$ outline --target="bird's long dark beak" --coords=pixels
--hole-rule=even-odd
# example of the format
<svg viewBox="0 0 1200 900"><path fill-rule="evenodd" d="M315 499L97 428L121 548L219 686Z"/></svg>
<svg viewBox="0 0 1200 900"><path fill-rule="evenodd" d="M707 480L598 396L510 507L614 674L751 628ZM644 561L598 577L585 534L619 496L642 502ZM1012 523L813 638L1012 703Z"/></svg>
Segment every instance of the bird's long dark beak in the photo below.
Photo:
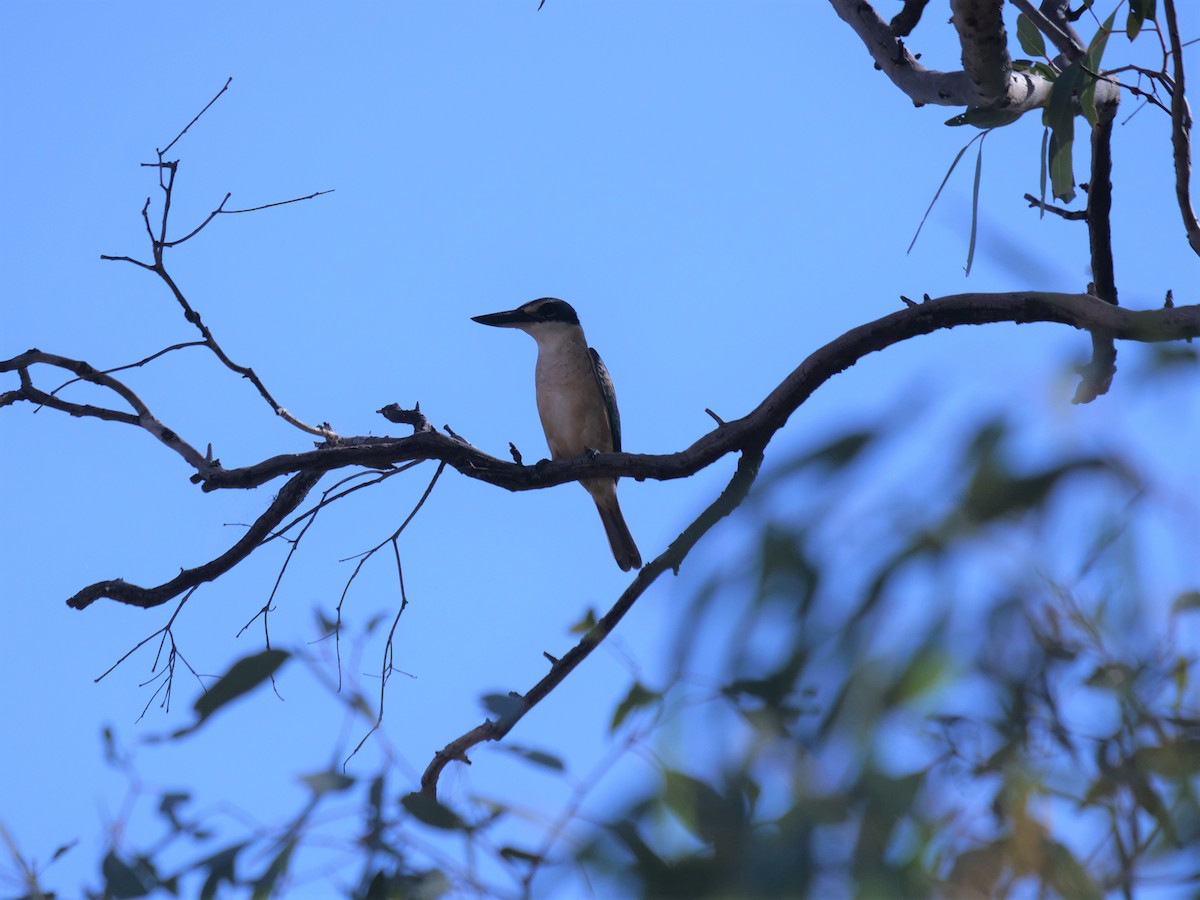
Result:
<svg viewBox="0 0 1200 900"><path fill-rule="evenodd" d="M500 327L514 327L534 321L533 317L519 309L471 317L473 321L486 325Z"/></svg>

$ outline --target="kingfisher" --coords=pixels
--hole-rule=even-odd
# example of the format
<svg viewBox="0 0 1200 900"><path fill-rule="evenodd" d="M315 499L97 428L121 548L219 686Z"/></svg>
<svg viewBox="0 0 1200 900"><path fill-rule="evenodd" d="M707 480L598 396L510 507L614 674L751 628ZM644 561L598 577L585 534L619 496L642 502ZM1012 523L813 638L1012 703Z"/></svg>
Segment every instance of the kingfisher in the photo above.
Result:
<svg viewBox="0 0 1200 900"><path fill-rule="evenodd" d="M561 299L544 297L526 303L516 309L472 317L475 322L491 326L517 328L529 334L537 342L538 354L535 370L536 403L552 459L572 458L587 453L621 452L621 426L612 380L598 353L588 345L574 308ZM614 556L622 572L642 567L641 556L618 505L615 478L590 478L579 481L594 499Z"/></svg>

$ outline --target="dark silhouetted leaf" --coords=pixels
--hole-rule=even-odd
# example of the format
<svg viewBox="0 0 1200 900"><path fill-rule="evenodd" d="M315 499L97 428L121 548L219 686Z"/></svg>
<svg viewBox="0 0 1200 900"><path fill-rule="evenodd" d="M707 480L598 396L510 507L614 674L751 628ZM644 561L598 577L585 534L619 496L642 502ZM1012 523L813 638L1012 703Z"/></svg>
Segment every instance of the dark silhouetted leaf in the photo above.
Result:
<svg viewBox="0 0 1200 900"><path fill-rule="evenodd" d="M198 715L197 726L223 706L252 690L269 679L291 655L285 650L269 649L241 659L234 663L227 673L198 698L193 707Z"/></svg>
<svg viewBox="0 0 1200 900"><path fill-rule="evenodd" d="M442 804L433 796L415 791L403 797L401 802L405 809L415 818L429 826L445 830L468 830L469 826L457 813Z"/></svg>
<svg viewBox="0 0 1200 900"><path fill-rule="evenodd" d="M662 695L645 687L639 682L634 681L628 692L615 709L610 726L610 731L616 731L632 711L661 702Z"/></svg>
<svg viewBox="0 0 1200 900"><path fill-rule="evenodd" d="M266 870L253 884L252 900L266 900L273 895L280 879L286 874L293 853L296 847L296 837L288 837L271 861Z"/></svg>
<svg viewBox="0 0 1200 900"><path fill-rule="evenodd" d="M102 874L104 878L106 895L117 900L125 900L147 896L158 886L158 880L153 871L144 860L135 860L129 864L111 850L104 858L102 865Z"/></svg>
<svg viewBox="0 0 1200 900"><path fill-rule="evenodd" d="M301 775L300 779L318 796L330 793L342 792L351 788L355 783L355 779L338 771L332 770Z"/></svg>
<svg viewBox="0 0 1200 900"><path fill-rule="evenodd" d="M588 608L582 618L569 627L569 633L576 634L585 634L591 630L598 622L594 609Z"/></svg>
<svg viewBox="0 0 1200 900"><path fill-rule="evenodd" d="M1200 609L1200 591L1188 591L1180 594L1175 598L1172 604L1172 612L1176 614L1183 612Z"/></svg>

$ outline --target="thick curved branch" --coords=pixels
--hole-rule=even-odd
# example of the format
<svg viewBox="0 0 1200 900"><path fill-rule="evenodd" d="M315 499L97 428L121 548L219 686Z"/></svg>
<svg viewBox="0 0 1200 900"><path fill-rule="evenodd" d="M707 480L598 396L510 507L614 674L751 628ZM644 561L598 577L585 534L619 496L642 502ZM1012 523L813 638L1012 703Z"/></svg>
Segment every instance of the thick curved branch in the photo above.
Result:
<svg viewBox="0 0 1200 900"><path fill-rule="evenodd" d="M522 696L512 695L514 706L513 711L496 721L488 720L452 741L436 754L421 777L421 792L434 796L441 772L452 761L469 762L465 752L483 742L500 740L538 703L560 684L613 630L639 597L666 571L677 571L693 547L717 522L741 505L758 473L763 455L763 447L757 447L744 452L733 477L718 498L670 544L660 556L645 565L609 611L562 658L552 659L550 671Z"/></svg>
<svg viewBox="0 0 1200 900"><path fill-rule="evenodd" d="M268 508L247 530L243 537L219 557L198 567L181 571L178 576L158 586L146 588L118 579L99 582L86 587L68 600L67 605L75 609L84 609L98 599L107 598L130 605L145 608L158 606L203 583L212 581L230 570L247 557L270 536L282 520L296 509L319 480L322 473L306 471L296 475L283 487Z"/></svg>
<svg viewBox="0 0 1200 900"><path fill-rule="evenodd" d="M1003 25L998 32L987 24L991 15L977 20L977 27L960 31L964 61L970 60L971 74L966 71L947 72L932 70L920 64L889 25L866 0L829 0L836 14L854 30L867 48L879 69L918 106L928 104L1005 109L1014 112L1022 112L1043 106L1048 99L1053 84L1031 70L1015 72L1001 60L1007 60L1007 51L996 44L1003 40ZM969 17L969 7L1000 7L998 0L957 0L965 8L964 21Z"/></svg>
<svg viewBox="0 0 1200 900"><path fill-rule="evenodd" d="M1007 96L1012 67L1007 48L1007 36L1002 15L1003 0L951 0L952 22L959 36L964 70L975 86L978 97L978 106L990 107L1000 105Z"/></svg>

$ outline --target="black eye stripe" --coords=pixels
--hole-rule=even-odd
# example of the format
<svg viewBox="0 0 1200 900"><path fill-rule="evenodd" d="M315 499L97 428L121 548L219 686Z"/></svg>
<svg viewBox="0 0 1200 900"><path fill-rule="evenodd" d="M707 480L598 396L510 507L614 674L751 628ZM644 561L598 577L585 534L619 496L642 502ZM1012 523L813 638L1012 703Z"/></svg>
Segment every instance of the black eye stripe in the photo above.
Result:
<svg viewBox="0 0 1200 900"><path fill-rule="evenodd" d="M560 322L568 324L579 324L578 316L573 308L567 302L554 298L544 298L534 302L538 304L531 314L538 319L549 322Z"/></svg>

